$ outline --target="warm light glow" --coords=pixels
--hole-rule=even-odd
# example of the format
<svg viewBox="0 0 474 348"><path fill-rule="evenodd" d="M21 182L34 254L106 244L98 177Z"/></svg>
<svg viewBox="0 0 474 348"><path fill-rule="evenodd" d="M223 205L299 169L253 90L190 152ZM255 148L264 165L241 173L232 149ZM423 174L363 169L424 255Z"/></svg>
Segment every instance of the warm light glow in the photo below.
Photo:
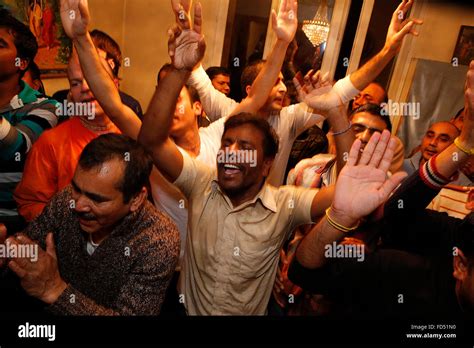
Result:
<svg viewBox="0 0 474 348"><path fill-rule="evenodd" d="M304 20L302 29L314 47L316 47L327 41L329 33L330 25L328 21L328 10L326 0L322 0L321 6L319 8L315 16L312 20Z"/></svg>

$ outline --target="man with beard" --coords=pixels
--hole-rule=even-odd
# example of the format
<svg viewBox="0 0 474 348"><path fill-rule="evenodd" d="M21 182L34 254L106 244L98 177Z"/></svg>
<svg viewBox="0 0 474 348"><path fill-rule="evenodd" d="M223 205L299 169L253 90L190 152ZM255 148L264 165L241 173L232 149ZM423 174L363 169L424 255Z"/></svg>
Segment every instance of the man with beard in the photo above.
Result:
<svg viewBox="0 0 474 348"><path fill-rule="evenodd" d="M23 245L40 245L37 261L12 255L8 261L8 267L20 278L21 284L26 293L48 305L46 309L55 315L159 315L166 290L177 263L179 254L179 234L175 225L169 218L157 211L147 199L147 186L153 162L141 146L126 136L115 134L105 134L91 141L83 150L71 184L54 196L38 218L31 222L24 233L5 239L5 230L0 228L0 242L11 248L18 248ZM7 260L0 257L0 268Z"/></svg>

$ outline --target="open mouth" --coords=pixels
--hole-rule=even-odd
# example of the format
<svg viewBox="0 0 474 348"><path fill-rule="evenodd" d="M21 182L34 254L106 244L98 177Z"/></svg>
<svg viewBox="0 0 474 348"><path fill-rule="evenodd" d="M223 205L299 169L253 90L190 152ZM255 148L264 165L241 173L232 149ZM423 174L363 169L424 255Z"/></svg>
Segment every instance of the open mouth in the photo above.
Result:
<svg viewBox="0 0 474 348"><path fill-rule="evenodd" d="M238 166L233 164L226 164L222 167L224 168L224 173L227 175L234 175L239 173L243 170Z"/></svg>

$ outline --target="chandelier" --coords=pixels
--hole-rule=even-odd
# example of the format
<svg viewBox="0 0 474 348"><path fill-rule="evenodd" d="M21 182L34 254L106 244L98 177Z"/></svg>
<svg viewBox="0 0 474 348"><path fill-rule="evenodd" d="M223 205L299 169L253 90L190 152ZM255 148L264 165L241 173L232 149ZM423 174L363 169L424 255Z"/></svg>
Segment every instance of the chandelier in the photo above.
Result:
<svg viewBox="0 0 474 348"><path fill-rule="evenodd" d="M315 17L311 20L304 20L302 29L305 34L313 45L315 47L317 47L323 43L327 41L329 33L330 25L328 19L328 11L327 0L322 0L321 4L316 13Z"/></svg>

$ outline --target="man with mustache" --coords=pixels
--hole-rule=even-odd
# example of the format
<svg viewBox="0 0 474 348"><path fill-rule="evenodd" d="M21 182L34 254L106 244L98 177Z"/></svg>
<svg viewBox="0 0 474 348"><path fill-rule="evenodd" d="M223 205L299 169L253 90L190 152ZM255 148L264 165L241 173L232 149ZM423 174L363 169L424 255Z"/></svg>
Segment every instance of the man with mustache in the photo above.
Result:
<svg viewBox="0 0 474 348"><path fill-rule="evenodd" d="M149 178L153 163L141 146L126 136L115 134L105 134L91 141L82 152L71 184L54 196L38 218L31 222L24 233L5 239L5 230L0 228L0 242L13 246L38 244L41 248L37 262L15 256L8 260L0 259L0 267L8 261L8 267L20 278L21 284L26 293L47 305L46 310L59 315L158 315L169 283L176 266L179 254L179 234L175 225L168 217L157 211L147 199Z"/></svg>

